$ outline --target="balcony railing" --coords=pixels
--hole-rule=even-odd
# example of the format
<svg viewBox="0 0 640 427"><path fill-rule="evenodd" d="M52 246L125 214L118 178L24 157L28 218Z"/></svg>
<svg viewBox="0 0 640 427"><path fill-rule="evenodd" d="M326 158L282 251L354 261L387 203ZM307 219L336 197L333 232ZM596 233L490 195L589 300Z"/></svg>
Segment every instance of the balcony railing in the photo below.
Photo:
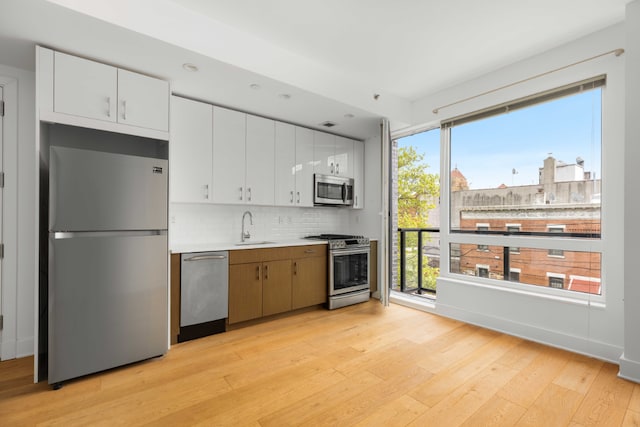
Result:
<svg viewBox="0 0 640 427"><path fill-rule="evenodd" d="M439 274L440 258L440 228L399 228L398 250L399 254L398 278L399 286L398 290L404 293L435 296L436 290L435 280Z"/></svg>

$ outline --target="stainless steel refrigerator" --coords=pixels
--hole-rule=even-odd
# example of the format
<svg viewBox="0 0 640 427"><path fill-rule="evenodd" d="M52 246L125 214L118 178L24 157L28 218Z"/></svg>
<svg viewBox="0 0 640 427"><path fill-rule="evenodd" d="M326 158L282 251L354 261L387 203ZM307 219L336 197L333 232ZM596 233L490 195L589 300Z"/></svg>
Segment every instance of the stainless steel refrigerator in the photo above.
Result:
<svg viewBox="0 0 640 427"><path fill-rule="evenodd" d="M168 347L168 319L167 160L56 146L51 146L49 155L48 346L48 383L57 385L66 380L164 354Z"/></svg>

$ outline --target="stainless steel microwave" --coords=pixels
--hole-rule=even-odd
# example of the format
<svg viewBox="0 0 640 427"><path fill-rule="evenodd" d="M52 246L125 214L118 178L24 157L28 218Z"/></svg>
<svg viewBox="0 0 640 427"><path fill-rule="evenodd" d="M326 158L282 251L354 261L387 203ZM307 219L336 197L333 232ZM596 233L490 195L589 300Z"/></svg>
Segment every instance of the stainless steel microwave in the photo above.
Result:
<svg viewBox="0 0 640 427"><path fill-rule="evenodd" d="M353 194L354 180L350 178L330 175L314 174L314 205L321 205L348 206L353 206Z"/></svg>

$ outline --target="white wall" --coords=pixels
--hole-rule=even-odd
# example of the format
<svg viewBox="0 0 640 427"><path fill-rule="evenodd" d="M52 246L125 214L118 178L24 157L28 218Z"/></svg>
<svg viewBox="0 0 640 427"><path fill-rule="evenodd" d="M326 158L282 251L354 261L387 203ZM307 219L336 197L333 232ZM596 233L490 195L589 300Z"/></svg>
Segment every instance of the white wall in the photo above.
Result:
<svg viewBox="0 0 640 427"><path fill-rule="evenodd" d="M627 4L625 27L626 27L626 104L625 183L626 181L624 210L626 221L625 225L624 260L625 329L624 354L620 361L620 376L640 382L640 335L637 330L640 323L640 279L637 266L639 251L640 223L637 219L640 211L640 195L637 184L640 180L640 172L637 165L640 158L640 17L640 0Z"/></svg>
<svg viewBox="0 0 640 427"><path fill-rule="evenodd" d="M619 207L625 204L623 165L625 160L624 143L625 55L618 57L610 55L465 102L440 110L438 114L432 113L435 108L478 94L612 50L625 47L625 24L619 24L552 50L417 101L414 105L413 123L437 123L442 120L602 74L607 74L607 85L603 92L603 176L602 241L595 245L601 245L603 256L602 275L606 293L601 297L590 297L579 300L539 294L521 289L518 293L497 283L493 286L475 284L448 272L447 260L443 259L436 309L438 313L465 321L615 362L619 360L625 344L623 315L624 311L624 283L623 268L625 228L623 211ZM442 236L443 252L447 246L446 236Z"/></svg>
<svg viewBox="0 0 640 427"><path fill-rule="evenodd" d="M17 113L15 120L17 126L16 139L4 138L4 166L5 176L3 229L4 229L5 257L3 261L2 280L3 285L2 310L4 317L4 328L1 333L0 354L3 359L33 354L34 316L34 289L36 277L36 261L33 255L35 251L35 181L36 173L35 136L35 76L33 72L0 65L0 77L15 81L17 96L17 106L7 105L8 109L17 107L17 111L8 111L4 119L12 120L11 116Z"/></svg>

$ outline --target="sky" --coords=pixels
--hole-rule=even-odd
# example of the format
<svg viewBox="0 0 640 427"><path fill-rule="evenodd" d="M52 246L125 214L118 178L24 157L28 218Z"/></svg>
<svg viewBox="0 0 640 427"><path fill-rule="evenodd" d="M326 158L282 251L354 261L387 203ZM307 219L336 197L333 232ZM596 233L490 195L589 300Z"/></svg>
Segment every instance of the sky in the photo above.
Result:
<svg viewBox="0 0 640 427"><path fill-rule="evenodd" d="M568 164L574 164L579 156L585 161L584 170L596 172L596 178L601 178L601 90L599 88L508 113L454 127L451 132L451 169L457 167L467 179L471 189L495 188L503 184L509 186L538 184L538 170L549 155ZM436 129L400 139L397 146L414 146L417 152L424 155L423 162L428 164L430 173L439 173L440 130Z"/></svg>

